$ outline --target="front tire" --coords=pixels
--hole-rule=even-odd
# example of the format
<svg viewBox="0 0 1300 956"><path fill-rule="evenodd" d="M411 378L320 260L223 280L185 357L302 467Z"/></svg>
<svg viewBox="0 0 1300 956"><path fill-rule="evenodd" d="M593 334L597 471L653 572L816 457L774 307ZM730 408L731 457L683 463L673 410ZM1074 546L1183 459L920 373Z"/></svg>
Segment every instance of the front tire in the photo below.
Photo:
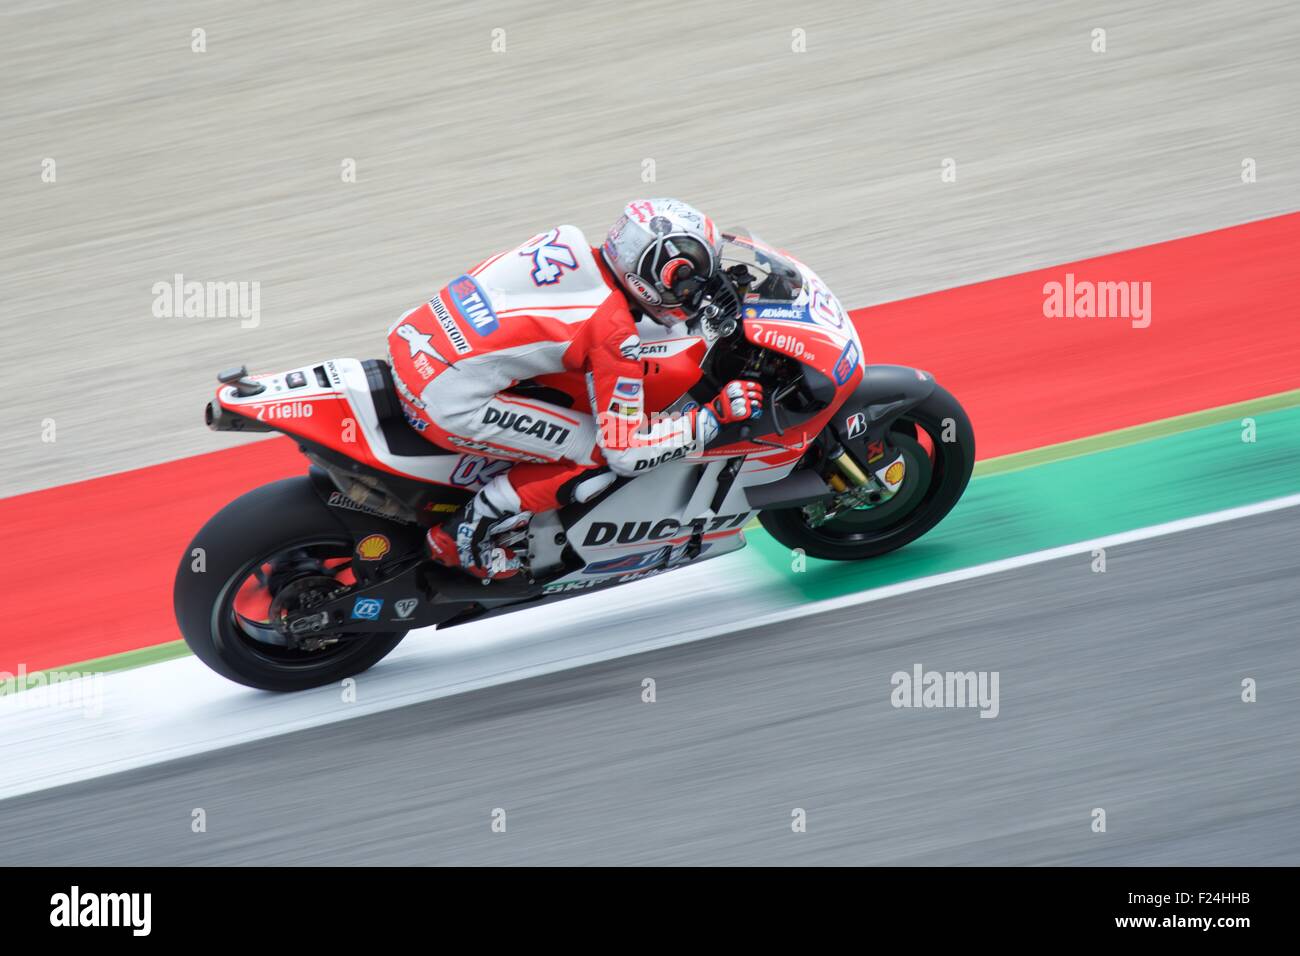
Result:
<svg viewBox="0 0 1300 956"><path fill-rule="evenodd" d="M907 460L905 483L887 503L849 512L820 526L812 526L803 507L761 512L759 522L781 544L816 558L832 560L857 560L879 556L905 546L928 532L949 513L967 487L975 461L975 440L969 418L955 398L938 384L928 397L902 415L891 427L891 439Z"/></svg>
<svg viewBox="0 0 1300 956"><path fill-rule="evenodd" d="M280 642L272 625L237 604L257 599L255 592L264 587L268 600L296 579L300 584L336 578L339 586L345 586L352 550L350 537L321 500L307 476L271 483L241 496L213 516L196 535L181 560L174 586L174 606L178 624L188 646L210 669L239 684L269 691L296 691L333 683L366 670L392 651L407 633L403 631L341 639L313 651L301 650Z"/></svg>

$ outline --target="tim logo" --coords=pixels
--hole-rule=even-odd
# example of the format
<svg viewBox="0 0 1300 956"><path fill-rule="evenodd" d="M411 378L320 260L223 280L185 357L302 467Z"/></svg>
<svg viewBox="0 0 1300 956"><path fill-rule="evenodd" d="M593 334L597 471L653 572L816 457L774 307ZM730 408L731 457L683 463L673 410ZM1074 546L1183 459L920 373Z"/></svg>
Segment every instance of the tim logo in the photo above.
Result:
<svg viewBox="0 0 1300 956"><path fill-rule="evenodd" d="M497 317L481 288L471 276L465 274L452 281L449 287L450 294L457 309L471 324L480 335L489 335L499 329L499 322Z"/></svg>
<svg viewBox="0 0 1300 956"><path fill-rule="evenodd" d="M522 256L532 257L534 265L531 275L534 282L538 286L554 284L562 278L565 269L576 270L578 266L575 254L569 246L558 241L559 229L557 228L530 241L518 254Z"/></svg>
<svg viewBox="0 0 1300 956"><path fill-rule="evenodd" d="M848 382L857 368L859 358L857 345L854 341L850 340L837 360L833 370L834 380L838 386L843 386Z"/></svg>

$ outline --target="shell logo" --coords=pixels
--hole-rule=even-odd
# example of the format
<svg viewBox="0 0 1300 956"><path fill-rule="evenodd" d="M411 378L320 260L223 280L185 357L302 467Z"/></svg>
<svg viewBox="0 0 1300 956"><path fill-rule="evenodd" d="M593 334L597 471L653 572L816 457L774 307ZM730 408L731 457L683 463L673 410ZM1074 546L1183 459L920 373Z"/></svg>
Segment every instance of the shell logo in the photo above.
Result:
<svg viewBox="0 0 1300 956"><path fill-rule="evenodd" d="M363 539L357 546L357 554L361 560L370 561L377 561L384 557L392 549L388 538L379 534L372 534Z"/></svg>
<svg viewBox="0 0 1300 956"><path fill-rule="evenodd" d="M903 480L905 473L905 462L901 459L892 464L886 469L884 477L887 484L891 486L895 486Z"/></svg>

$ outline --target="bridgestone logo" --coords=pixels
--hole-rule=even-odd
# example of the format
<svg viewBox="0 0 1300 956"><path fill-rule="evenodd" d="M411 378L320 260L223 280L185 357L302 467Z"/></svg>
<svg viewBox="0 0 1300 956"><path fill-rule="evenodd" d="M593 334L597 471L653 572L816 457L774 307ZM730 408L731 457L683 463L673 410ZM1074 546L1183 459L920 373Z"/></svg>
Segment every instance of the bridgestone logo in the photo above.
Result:
<svg viewBox="0 0 1300 956"><path fill-rule="evenodd" d="M399 518L385 514L378 510L358 502L340 492L335 491L330 494L327 504L332 507L353 511L404 523L411 523Z"/></svg>
<svg viewBox="0 0 1300 956"><path fill-rule="evenodd" d="M458 354L465 355L472 351L472 347L461 329L453 317L444 306L439 296L430 300L430 305L440 325Z"/></svg>

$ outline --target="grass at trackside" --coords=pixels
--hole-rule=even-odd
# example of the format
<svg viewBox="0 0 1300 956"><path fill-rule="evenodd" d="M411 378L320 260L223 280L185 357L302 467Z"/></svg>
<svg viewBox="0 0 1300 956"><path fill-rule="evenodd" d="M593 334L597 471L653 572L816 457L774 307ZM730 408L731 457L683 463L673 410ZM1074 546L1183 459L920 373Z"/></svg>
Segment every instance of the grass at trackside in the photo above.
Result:
<svg viewBox="0 0 1300 956"><path fill-rule="evenodd" d="M874 560L855 563L809 560L800 572L790 551L766 535L752 537L753 552L798 600L809 601L833 597L1225 509L1300 493L1300 405L1271 412L1253 411L1255 441L1243 441L1243 428L1236 412L1225 421L1109 449L984 476L972 481L959 505L937 528L906 548ZM1091 558L1084 555L1079 566L1087 573Z"/></svg>
<svg viewBox="0 0 1300 956"><path fill-rule="evenodd" d="M974 481L951 516L922 540L897 553L859 565L809 560L807 572L792 574L790 553L753 523L746 531L751 547L768 566L780 572L801 599L813 600L978 564L1023 553L1249 503L1300 491L1300 389L976 463ZM45 670L82 673L118 671L188 656L185 642L178 640ZM1241 418L1256 418L1257 440L1252 445L1241 441Z"/></svg>
<svg viewBox="0 0 1300 956"><path fill-rule="evenodd" d="M94 673L104 673L134 668L187 656L191 653L182 639L70 664L48 668L27 674L22 685L14 688L19 691L28 689L35 684L43 681L37 675L44 675L45 682L56 675L74 674L81 676Z"/></svg>
<svg viewBox="0 0 1300 956"><path fill-rule="evenodd" d="M973 470L976 477L1003 473L1120 447L1224 422L1233 421L1300 405L1300 389L1178 416L978 462Z"/></svg>

